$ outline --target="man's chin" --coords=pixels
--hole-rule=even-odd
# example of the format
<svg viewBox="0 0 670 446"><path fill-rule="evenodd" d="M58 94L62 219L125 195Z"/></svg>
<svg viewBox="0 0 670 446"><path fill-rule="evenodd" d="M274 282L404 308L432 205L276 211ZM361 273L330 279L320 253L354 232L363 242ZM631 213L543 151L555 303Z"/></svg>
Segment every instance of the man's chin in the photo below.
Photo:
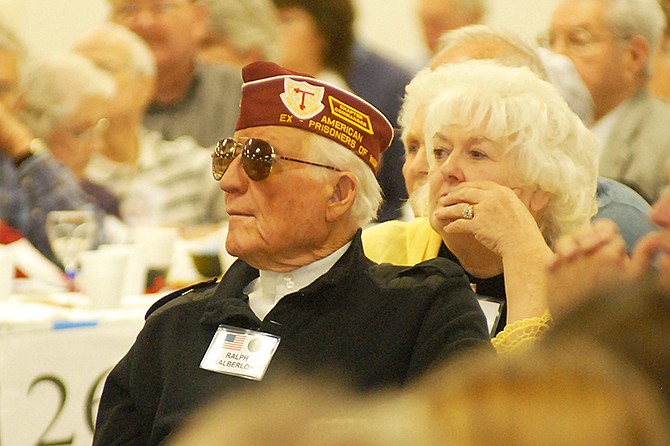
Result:
<svg viewBox="0 0 670 446"><path fill-rule="evenodd" d="M225 246L228 253L233 256L243 259L251 253L252 254L260 248L257 242L257 237L250 233L245 233L241 231L238 232L229 230L226 240Z"/></svg>
<svg viewBox="0 0 670 446"><path fill-rule="evenodd" d="M232 256L240 258L243 256L246 251L242 246L234 240L232 240L228 238L225 245L226 249L227 252Z"/></svg>

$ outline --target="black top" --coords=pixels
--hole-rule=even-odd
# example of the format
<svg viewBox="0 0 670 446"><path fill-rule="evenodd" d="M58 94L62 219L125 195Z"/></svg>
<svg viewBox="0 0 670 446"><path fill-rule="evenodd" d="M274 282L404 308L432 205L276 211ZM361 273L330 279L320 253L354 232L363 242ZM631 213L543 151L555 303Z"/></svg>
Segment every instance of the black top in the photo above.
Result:
<svg viewBox="0 0 670 446"><path fill-rule="evenodd" d="M464 270L471 284L475 284L476 294L490 298L497 302L502 304L501 313L495 332L496 334L503 330L506 324L506 293L504 279L504 274L500 274L489 278L480 278L476 277ZM460 265L461 264L457 257L442 243L437 256L448 259Z"/></svg>
<svg viewBox="0 0 670 446"><path fill-rule="evenodd" d="M290 370L306 373L326 371L360 390L371 390L386 386L401 385L417 377L440 361L468 349L480 347L492 350L485 317L461 269L451 261L438 258L410 267L375 264L364 256L359 231L350 248L327 273L308 286L282 298L261 322L251 310L243 290L258 275L258 271L239 259L232 265L219 283L205 283L167 296L149 311L145 325L129 352L114 368L107 379L99 407L94 445L156 445L164 441L185 416L214 397L260 383L254 381L201 369L199 365L218 326L224 324L251 329L280 336L281 340L264 378L272 379Z"/></svg>

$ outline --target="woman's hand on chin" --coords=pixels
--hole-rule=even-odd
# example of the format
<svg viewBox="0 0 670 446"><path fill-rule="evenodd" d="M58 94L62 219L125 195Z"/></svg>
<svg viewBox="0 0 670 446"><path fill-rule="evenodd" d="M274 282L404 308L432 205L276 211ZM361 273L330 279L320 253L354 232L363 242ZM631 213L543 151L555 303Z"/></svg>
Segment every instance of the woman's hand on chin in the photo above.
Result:
<svg viewBox="0 0 670 446"><path fill-rule="evenodd" d="M529 245L540 245L547 246L535 220L524 203L518 196L516 191L491 181L472 181L462 183L454 188L449 194L440 197L433 215L434 223L442 224L442 231L447 234L465 233L473 235L480 243L501 257L523 249ZM467 205L472 205L471 212L472 218L468 218Z"/></svg>

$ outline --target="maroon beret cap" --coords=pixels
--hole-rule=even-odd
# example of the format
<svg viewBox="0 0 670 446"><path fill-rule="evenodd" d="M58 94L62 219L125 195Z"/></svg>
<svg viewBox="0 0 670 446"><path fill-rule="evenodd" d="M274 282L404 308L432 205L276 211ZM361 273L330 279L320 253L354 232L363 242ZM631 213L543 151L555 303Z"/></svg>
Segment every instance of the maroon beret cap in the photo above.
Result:
<svg viewBox="0 0 670 446"><path fill-rule="evenodd" d="M381 153L390 145L394 135L394 129L385 116L370 104L352 93L307 75L290 71L272 62L254 62L244 67L242 72L244 83L242 87L242 96L236 130L261 126L287 126L302 129L330 139L354 152L376 173L379 163Z"/></svg>

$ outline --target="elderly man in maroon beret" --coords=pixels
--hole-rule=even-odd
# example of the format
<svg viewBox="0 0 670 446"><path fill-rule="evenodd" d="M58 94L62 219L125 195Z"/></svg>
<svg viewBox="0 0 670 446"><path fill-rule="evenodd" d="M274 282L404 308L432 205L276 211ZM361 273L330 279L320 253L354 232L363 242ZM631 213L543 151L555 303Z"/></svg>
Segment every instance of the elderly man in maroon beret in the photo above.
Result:
<svg viewBox="0 0 670 446"><path fill-rule="evenodd" d="M189 413L215 397L285 374L326 374L360 391L405 384L446 358L476 346L490 347L486 320L461 269L446 259L435 259L410 268L373 264L363 253L360 236L362 226L372 221L382 199L375 175L381 154L393 138L393 127L379 111L355 95L308 76L290 72L272 63L258 62L244 68L241 107L235 137L222 139L213 153L213 173L225 195L230 220L226 244L229 253L239 258L218 282L206 282L166 296L149 310L145 326L127 355L114 368L107 379L99 408L94 445L159 445Z"/></svg>

